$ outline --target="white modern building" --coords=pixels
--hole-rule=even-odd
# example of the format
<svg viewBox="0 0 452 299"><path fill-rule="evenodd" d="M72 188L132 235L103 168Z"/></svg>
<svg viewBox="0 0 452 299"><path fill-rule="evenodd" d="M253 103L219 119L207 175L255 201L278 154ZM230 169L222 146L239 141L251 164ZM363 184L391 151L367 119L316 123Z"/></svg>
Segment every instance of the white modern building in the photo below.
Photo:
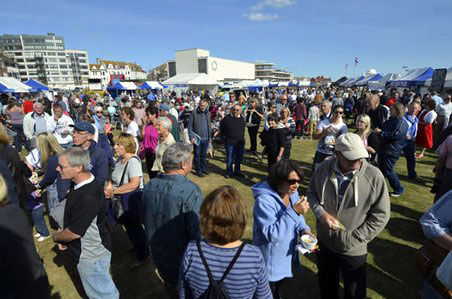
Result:
<svg viewBox="0 0 452 299"><path fill-rule="evenodd" d="M294 75L288 72L277 68L275 64L274 63L262 62L256 62L255 65L255 75L256 79L272 81L280 81L287 82L291 80L292 80L293 76Z"/></svg>
<svg viewBox="0 0 452 299"><path fill-rule="evenodd" d="M105 60L97 58L96 60L96 64L89 64L89 83L90 89L95 90L100 90L105 89L110 84L112 80L131 81L139 81L146 80L147 76L146 72L142 68L142 67L134 63Z"/></svg>
<svg viewBox="0 0 452 299"><path fill-rule="evenodd" d="M177 51L175 53L175 59L167 62L169 77L181 74L194 73L205 73L221 82L230 81L255 80L255 67L253 63L239 61L215 57L210 56L210 51L202 49L195 48L193 49L189 49Z"/></svg>

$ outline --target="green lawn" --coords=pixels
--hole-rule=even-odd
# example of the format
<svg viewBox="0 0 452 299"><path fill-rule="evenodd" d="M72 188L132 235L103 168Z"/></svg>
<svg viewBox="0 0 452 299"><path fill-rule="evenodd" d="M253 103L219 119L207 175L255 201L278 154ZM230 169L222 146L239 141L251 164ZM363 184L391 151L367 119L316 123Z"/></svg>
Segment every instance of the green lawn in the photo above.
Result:
<svg viewBox="0 0 452 299"><path fill-rule="evenodd" d="M415 183L407 180L407 175L405 159L401 158L396 169L406 190L404 195L396 199L391 198L391 219L383 232L369 244L368 269L368 297L373 298L418 298L420 294L421 279L414 269L413 258L416 249L420 247L424 239L418 220L431 205L434 196L429 191L432 184L433 170L436 157L428 152L425 158L417 162L417 172L426 184ZM152 263L131 271L128 265L135 260L135 255L122 227L116 227L113 236L112 274L122 298L162 298L163 286L155 274ZM200 178L191 174L189 178L199 185L205 194L219 186L226 184L235 186L246 200L249 218L244 238L251 241L253 221L252 217L253 199L250 186L266 178L266 162L260 163L255 157L245 156L242 169L247 179L224 179L225 161L223 149L219 148L209 163L211 174L204 178ZM75 267L67 252L58 252L52 241L48 240L36 245L43 259L49 277L53 298L79 298L82 294L80 282ZM310 255L304 259L303 270L290 280L286 289L285 298L319 298L319 293L316 272L315 255ZM300 192L305 193L311 173L310 168L315 152L316 142L307 140L293 140L291 159L299 162L305 171L305 177ZM310 211L306 217L309 225L315 230L315 219Z"/></svg>

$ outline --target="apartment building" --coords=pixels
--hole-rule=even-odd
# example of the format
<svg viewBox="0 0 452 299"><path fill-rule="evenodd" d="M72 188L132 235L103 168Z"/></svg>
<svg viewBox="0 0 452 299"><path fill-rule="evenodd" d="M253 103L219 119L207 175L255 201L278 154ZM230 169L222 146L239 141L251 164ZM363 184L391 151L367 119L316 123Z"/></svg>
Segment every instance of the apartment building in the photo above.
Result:
<svg viewBox="0 0 452 299"><path fill-rule="evenodd" d="M28 34L15 35L5 34L0 36L0 48L6 56L14 60L18 67L20 79L23 81L30 79L35 79L52 88L72 89L76 87L83 87L88 84L88 54L86 51L72 50L65 50L64 38L53 33L49 33L46 35L26 35Z"/></svg>

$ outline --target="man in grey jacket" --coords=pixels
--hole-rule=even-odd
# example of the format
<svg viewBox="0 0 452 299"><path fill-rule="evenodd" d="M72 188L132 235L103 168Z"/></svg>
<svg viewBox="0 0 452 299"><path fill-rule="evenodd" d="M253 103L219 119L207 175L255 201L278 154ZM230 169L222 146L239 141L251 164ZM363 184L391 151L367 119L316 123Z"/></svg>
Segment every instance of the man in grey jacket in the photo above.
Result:
<svg viewBox="0 0 452 299"><path fill-rule="evenodd" d="M188 124L188 133L190 141L194 147L194 160L196 175L203 177L208 174L207 163L207 153L210 140L211 136L211 125L210 114L208 110L208 99L203 97L200 101L198 108L191 113Z"/></svg>
<svg viewBox="0 0 452 299"><path fill-rule="evenodd" d="M340 298L339 291L339 276L342 272L344 283L344 298L366 298L366 274L367 244L381 232L389 220L390 214L390 201L385 179L379 169L366 162L368 154L360 137L353 133L346 133L337 138L335 148L336 155L322 162L313 174L307 194L307 198L317 220L317 230L320 249L317 254L318 276L322 298Z"/></svg>

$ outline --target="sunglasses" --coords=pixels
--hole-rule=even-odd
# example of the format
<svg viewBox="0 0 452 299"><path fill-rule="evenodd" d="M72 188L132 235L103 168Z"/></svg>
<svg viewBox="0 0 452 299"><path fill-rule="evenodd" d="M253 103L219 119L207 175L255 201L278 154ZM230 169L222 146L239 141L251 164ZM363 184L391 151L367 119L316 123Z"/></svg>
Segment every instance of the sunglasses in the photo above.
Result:
<svg viewBox="0 0 452 299"><path fill-rule="evenodd" d="M241 109L233 109L233 111L241 111Z"/></svg>
<svg viewBox="0 0 452 299"><path fill-rule="evenodd" d="M96 111L96 114L102 114L102 111Z"/></svg>
<svg viewBox="0 0 452 299"><path fill-rule="evenodd" d="M289 185L300 184L301 182L301 180L292 179L288 179L287 181Z"/></svg>
<svg viewBox="0 0 452 299"><path fill-rule="evenodd" d="M342 111L336 111L333 113L341 115L345 113Z"/></svg>

